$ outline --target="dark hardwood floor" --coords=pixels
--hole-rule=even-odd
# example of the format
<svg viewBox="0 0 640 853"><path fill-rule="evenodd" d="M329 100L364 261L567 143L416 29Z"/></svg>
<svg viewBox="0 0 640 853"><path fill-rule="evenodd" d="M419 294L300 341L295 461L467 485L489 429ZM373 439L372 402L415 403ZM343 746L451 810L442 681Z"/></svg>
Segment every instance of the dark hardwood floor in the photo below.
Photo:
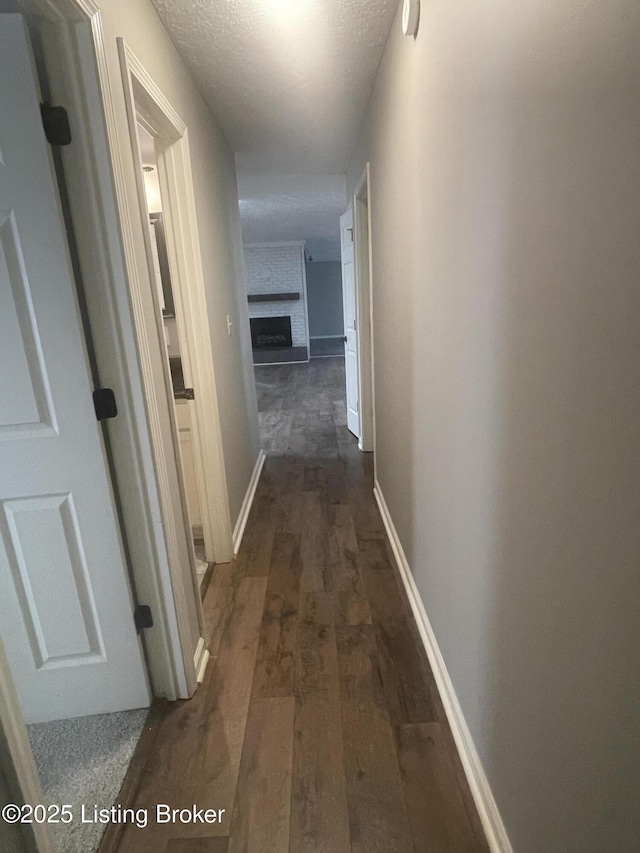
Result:
<svg viewBox="0 0 640 853"><path fill-rule="evenodd" d="M172 825L126 826L114 848L123 853L418 853L477 853L488 850L414 622L398 578L373 495L373 457L361 453L346 427L343 360L323 359L306 364L256 367L262 441L268 455L238 558L232 564L216 565L203 606L211 635L211 657L205 681L192 700L164 705L143 757L135 759L135 784L128 784L126 806L155 808L157 801L173 806L225 809L221 822L210 826Z"/></svg>

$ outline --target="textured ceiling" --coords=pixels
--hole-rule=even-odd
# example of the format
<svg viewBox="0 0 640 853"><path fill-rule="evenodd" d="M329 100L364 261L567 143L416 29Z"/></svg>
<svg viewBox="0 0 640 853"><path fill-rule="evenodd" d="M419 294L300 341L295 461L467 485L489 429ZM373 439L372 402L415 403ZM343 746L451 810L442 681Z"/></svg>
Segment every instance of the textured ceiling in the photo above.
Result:
<svg viewBox="0 0 640 853"><path fill-rule="evenodd" d="M397 4L397 0L152 0L171 36L233 148L239 170L286 175L296 173L341 174L345 171Z"/></svg>
<svg viewBox="0 0 640 853"><path fill-rule="evenodd" d="M287 240L330 239L339 236L339 216L346 208L346 178L340 175L309 175L277 176L240 173L238 177L240 208L244 242L267 242Z"/></svg>

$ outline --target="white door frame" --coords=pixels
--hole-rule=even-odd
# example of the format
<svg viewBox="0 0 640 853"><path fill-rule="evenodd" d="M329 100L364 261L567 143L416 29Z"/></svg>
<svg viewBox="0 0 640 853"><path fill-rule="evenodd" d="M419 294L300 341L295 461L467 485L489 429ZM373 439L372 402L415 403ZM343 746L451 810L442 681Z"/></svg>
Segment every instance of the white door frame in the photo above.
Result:
<svg viewBox="0 0 640 853"><path fill-rule="evenodd" d="M359 401L360 409L360 427L359 450L364 451L375 451L374 381L373 334L372 261L370 187L370 165L368 161L354 189L352 200L354 237L354 264L356 299Z"/></svg>
<svg viewBox="0 0 640 853"><path fill-rule="evenodd" d="M176 318L185 385L195 387L195 416L192 420L192 433L206 554L209 562L228 562L233 556L231 522L228 503L218 401L213 363L194 197L187 127L126 43L118 38L118 47L125 90L132 147L136 163L140 162L136 124L139 117L156 142L156 153L171 276L176 306ZM148 216L143 181L138 170L138 195L142 217ZM148 228L144 228L145 241L148 237ZM176 457L180 458L178 440ZM152 251L149 240L146 251Z"/></svg>
<svg viewBox="0 0 640 853"><path fill-rule="evenodd" d="M305 325L307 344L307 362L309 362L311 357L310 350L309 314L308 311L308 296L306 271L305 248L305 243L301 241L300 248L301 276L302 278L302 297L304 302Z"/></svg>

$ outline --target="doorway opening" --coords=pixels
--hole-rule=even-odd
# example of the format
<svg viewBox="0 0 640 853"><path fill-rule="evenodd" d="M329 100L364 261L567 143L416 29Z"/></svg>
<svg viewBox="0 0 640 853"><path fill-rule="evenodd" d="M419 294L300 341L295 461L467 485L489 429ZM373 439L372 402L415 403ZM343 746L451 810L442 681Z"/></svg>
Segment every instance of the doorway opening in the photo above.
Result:
<svg viewBox="0 0 640 853"><path fill-rule="evenodd" d="M360 414L359 421L359 445L361 452L375 452L375 433L374 364L373 341L372 252L370 193L370 165L368 161L354 191L352 204L353 216L353 244L355 300L356 317L357 381Z"/></svg>
<svg viewBox="0 0 640 853"><path fill-rule="evenodd" d="M334 357L343 358L345 353L343 293L340 244L337 232L338 224L336 219L336 235L334 239L321 241L310 240L305 243L305 267L307 284L310 344L310 358Z"/></svg>
<svg viewBox="0 0 640 853"><path fill-rule="evenodd" d="M140 156L138 165L142 173L149 224L150 245L153 261L154 282L166 348L176 424L178 430L183 490L193 543L196 573L200 594L203 599L213 568L213 560L208 561L207 554L213 558L213 546L209 527L205 544L202 506L207 500L205 476L201 461L200 436L194 404L195 390L188 383L189 375L185 376L185 350L188 356L188 347L185 340L180 340L180 330L184 330L184 319L178 322L179 302L176 298L171 270L176 268L175 259L171 257L166 234L163 198L158 173L155 134L150 131L148 124L139 114L136 127Z"/></svg>

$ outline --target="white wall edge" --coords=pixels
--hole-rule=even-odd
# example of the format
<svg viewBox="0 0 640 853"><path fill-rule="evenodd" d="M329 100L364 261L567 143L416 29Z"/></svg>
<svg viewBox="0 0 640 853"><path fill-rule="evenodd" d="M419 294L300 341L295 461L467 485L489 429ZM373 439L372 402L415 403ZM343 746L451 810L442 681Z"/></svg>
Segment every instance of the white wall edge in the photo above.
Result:
<svg viewBox="0 0 640 853"><path fill-rule="evenodd" d="M194 656L194 666L196 673L196 677L199 685L203 682L206 669L210 656L205 640L201 635Z"/></svg>
<svg viewBox="0 0 640 853"><path fill-rule="evenodd" d="M491 853L514 853L505 828L454 688L401 543L379 484L376 478L374 493L393 552L434 676L471 791L485 832Z"/></svg>
<svg viewBox="0 0 640 853"><path fill-rule="evenodd" d="M266 457L264 450L260 449L254 468L242 505L233 533L233 540L234 554L238 554L242 540L255 495L257 487Z"/></svg>
<svg viewBox="0 0 640 853"><path fill-rule="evenodd" d="M304 304L305 332L306 330L306 344L309 357L310 355L310 336L309 323L308 302L307 285L306 268L304 243L301 243L300 248L301 277L302 279L302 292Z"/></svg>

